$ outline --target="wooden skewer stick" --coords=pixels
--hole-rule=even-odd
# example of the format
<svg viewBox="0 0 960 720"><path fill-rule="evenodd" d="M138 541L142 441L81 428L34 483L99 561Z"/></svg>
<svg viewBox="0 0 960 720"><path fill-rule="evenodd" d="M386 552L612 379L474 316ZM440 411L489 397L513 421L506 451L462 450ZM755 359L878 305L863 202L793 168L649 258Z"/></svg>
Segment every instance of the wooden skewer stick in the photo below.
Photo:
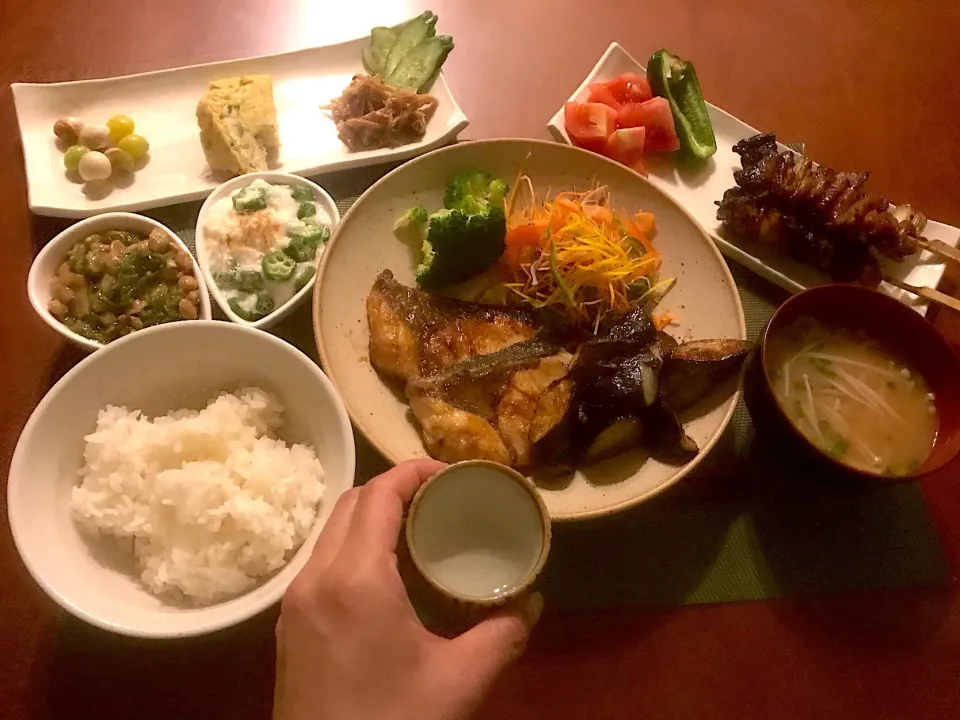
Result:
<svg viewBox="0 0 960 720"><path fill-rule="evenodd" d="M889 211L897 222L903 224L905 221L911 225L918 236L913 238L920 247L937 256L960 264L960 250L938 239L929 239L919 235L927 223L926 217L909 204L900 204Z"/></svg>
<svg viewBox="0 0 960 720"><path fill-rule="evenodd" d="M885 281L901 289L952 309L960 312L960 300L937 290L927 287L922 287L909 284L887 276L883 276Z"/></svg>
<svg viewBox="0 0 960 720"><path fill-rule="evenodd" d="M938 256L956 263L960 264L960 250L947 244L940 240L923 238L917 238L920 247Z"/></svg>

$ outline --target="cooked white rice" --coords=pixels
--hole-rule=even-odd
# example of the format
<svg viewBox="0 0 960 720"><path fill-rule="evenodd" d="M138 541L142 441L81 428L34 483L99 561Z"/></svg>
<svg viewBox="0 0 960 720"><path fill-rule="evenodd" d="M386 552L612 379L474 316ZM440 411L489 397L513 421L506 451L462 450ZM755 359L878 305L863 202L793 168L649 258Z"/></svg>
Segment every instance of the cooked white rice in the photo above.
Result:
<svg viewBox="0 0 960 720"><path fill-rule="evenodd" d="M246 388L233 393L223 393L201 411L180 410L152 420L124 407L108 406L98 414L96 430L86 438L80 485L71 492L74 516L83 527L121 538L131 538L141 580L152 593L209 602L247 591L265 576L281 568L306 538L315 520L323 488L323 469L312 447L286 444L270 436L280 425L283 409L277 399L259 388Z"/></svg>

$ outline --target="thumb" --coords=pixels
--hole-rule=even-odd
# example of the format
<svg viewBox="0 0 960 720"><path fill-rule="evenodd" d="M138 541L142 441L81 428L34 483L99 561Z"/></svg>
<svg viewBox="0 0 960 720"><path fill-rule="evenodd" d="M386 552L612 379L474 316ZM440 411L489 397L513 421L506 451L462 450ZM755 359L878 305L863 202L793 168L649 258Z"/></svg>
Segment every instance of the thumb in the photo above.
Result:
<svg viewBox="0 0 960 720"><path fill-rule="evenodd" d="M543 607L543 596L537 591L511 603L450 642L450 652L447 658L448 662L465 677L471 677L480 693L485 694L500 674L523 653L531 632L538 621Z"/></svg>

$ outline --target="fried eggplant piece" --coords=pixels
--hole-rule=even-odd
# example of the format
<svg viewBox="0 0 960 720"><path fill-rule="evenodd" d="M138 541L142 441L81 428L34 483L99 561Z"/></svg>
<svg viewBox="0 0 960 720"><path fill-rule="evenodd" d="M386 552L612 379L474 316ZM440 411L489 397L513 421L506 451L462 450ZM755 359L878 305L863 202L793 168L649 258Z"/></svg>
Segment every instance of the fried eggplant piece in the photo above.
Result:
<svg viewBox="0 0 960 720"><path fill-rule="evenodd" d="M714 340L699 340L682 343L672 350L665 362L659 377L662 397L667 406L676 412L682 412L693 405L717 386L735 375L752 349L754 344L744 340L718 339Z"/></svg>
<svg viewBox="0 0 960 720"><path fill-rule="evenodd" d="M588 392L592 398L584 400L587 405L594 403L610 407L617 412L629 414L640 408L652 405L659 395L659 374L664 361L654 346L648 346L643 352L627 358L599 361L581 367L576 377L584 391L584 396Z"/></svg>
<svg viewBox="0 0 960 720"><path fill-rule="evenodd" d="M581 345L579 363L586 364L596 361L632 355L640 351L656 339L658 332L656 327L643 307L638 306L605 327L601 327L599 334L587 340Z"/></svg>
<svg viewBox="0 0 960 720"><path fill-rule="evenodd" d="M644 424L640 418L635 416L618 418L602 429L593 439L583 454L584 461L591 464L617 455L630 450L639 446L643 437Z"/></svg>
<svg viewBox="0 0 960 720"><path fill-rule="evenodd" d="M601 354L610 353L610 357L585 359L583 350L569 378L547 389L541 397L541 404L531 428L538 458L553 462L593 462L634 448L642 443L649 445L659 454L672 460L688 457L697 451L695 443L684 433L678 419L664 404L661 395L660 373L675 352L682 357L699 358L696 344L686 349L665 333L658 333L654 327L652 332L644 329L645 345L628 356L616 356L629 347L631 335L624 333L619 338L628 338L625 344L618 345L619 339L596 343L594 352Z"/></svg>
<svg viewBox="0 0 960 720"><path fill-rule="evenodd" d="M646 409L644 416L645 440L653 452L664 461L676 463L683 463L689 461L700 451L694 440L687 435L677 415L669 408L665 404L661 398L655 404Z"/></svg>
<svg viewBox="0 0 960 720"><path fill-rule="evenodd" d="M673 350L679 346L679 342L665 331L661 330L657 334L655 341L654 341L662 357L665 359L671 354Z"/></svg>
<svg viewBox="0 0 960 720"><path fill-rule="evenodd" d="M574 397L569 411L570 439L569 455L575 460L594 460L631 449L643 439L648 409L659 403L659 372L663 361L654 343L632 357L597 361L577 366L572 376L575 382Z"/></svg>

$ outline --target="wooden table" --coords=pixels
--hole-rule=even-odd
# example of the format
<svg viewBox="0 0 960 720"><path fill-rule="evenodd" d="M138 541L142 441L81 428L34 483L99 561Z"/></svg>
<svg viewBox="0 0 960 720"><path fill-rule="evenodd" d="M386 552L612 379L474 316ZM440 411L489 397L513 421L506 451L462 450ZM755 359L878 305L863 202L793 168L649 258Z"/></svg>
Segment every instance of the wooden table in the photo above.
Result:
<svg viewBox="0 0 960 720"><path fill-rule="evenodd" d="M955 3L835 0L699 3L689 0L579 3L562 0L486 0L481 3L434 0L442 30L457 38L447 77L471 122L468 137L545 136L545 122L614 38L640 58L663 45L695 62L710 99L758 128L775 129L784 140L804 140L813 157L836 167L873 170L872 186L896 201L914 200L933 218L960 225L956 169L960 155L959 6ZM687 608L546 617L526 657L491 698L483 718L659 718L957 718L960 714L960 600L953 589L942 592L914 590ZM9 82L90 78L292 49L363 34L373 23L392 23L428 7L423 2L265 2L258 0L152 2L33 0L0 4L0 296L0 386L0 473L5 479L16 439L27 417L54 378L79 359L33 315L25 294L25 278L36 247L64 224L29 215ZM272 614L220 635L181 643L145 644L105 635L61 615L26 574L10 539L4 504L0 530L0 709L9 718L268 718L272 677ZM924 482L924 491L954 568L960 567L960 464ZM935 320L942 330L960 344L960 318L944 311Z"/></svg>

